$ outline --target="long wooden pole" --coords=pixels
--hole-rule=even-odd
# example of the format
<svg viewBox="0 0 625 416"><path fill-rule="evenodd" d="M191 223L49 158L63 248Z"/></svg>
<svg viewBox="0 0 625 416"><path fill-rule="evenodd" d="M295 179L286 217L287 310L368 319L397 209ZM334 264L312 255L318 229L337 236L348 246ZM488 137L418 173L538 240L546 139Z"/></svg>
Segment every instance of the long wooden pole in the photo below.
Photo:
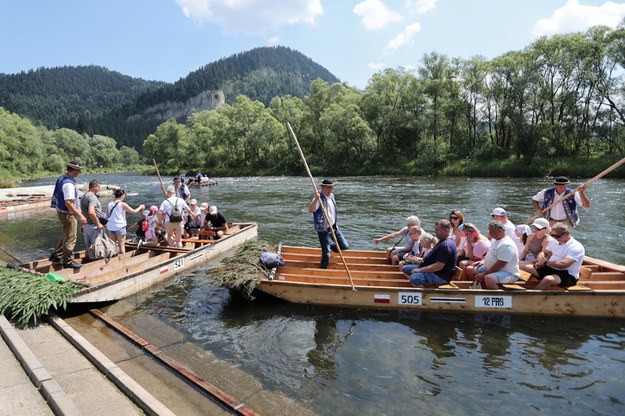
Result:
<svg viewBox="0 0 625 416"><path fill-rule="evenodd" d="M550 209L557 204L562 202L566 199L575 195L575 193L579 192L581 187L585 188L595 182L602 177L606 175L625 163L625 157L591 179L581 185L571 192L572 193L567 194L562 198L556 201L547 207L541 210L541 212L536 214L528 220L527 220L525 224L529 224L535 219L541 216Z"/></svg>
<svg viewBox="0 0 625 416"><path fill-rule="evenodd" d="M306 170L314 190L315 194L319 193L315 182L310 170L303 152L300 146L297 138L290 124L291 123L286 122L288 128L294 140L297 147ZM333 226L330 226L330 230L338 251L349 279L350 283L352 287L352 290L356 290L354 285L350 271L346 262L334 231ZM319 202L321 208L328 224L333 224L329 216L323 203Z"/></svg>
<svg viewBox="0 0 625 416"><path fill-rule="evenodd" d="M156 162L154 158L153 160L153 163L155 167L158 178L159 178L161 189L165 198L167 198L167 194L161 176Z"/></svg>

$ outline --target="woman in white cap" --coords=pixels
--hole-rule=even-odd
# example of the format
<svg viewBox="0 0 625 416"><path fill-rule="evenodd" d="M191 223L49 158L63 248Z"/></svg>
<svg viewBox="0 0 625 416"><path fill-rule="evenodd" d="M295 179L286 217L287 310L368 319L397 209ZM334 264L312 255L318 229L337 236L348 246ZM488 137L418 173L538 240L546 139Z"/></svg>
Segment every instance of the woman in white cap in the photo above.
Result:
<svg viewBox="0 0 625 416"><path fill-rule="evenodd" d="M533 233L529 235L523 250L519 256L519 263L520 269L531 273L534 269L535 271L534 264L539 253L545 251L549 243L552 239L549 234L550 232L550 225L548 220L544 218L537 218L530 226L533 231Z"/></svg>

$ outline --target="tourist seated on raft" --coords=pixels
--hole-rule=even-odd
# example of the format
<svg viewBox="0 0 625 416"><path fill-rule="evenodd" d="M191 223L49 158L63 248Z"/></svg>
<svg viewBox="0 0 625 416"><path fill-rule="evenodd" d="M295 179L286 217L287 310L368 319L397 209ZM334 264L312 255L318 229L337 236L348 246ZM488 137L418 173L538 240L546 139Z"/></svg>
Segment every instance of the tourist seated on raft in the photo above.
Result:
<svg viewBox="0 0 625 416"><path fill-rule="evenodd" d="M532 274L536 271L534 265L540 252L544 253L552 239L549 234L551 230L548 219L543 218L537 218L531 225L533 233L528 236L527 242L519 257L519 263L520 269Z"/></svg>
<svg viewBox="0 0 625 416"><path fill-rule="evenodd" d="M562 287L567 287L576 285L579 278L579 272L585 256L585 250L582 244L570 235L570 229L568 225L563 223L556 223L552 226L551 235L552 239L547 246L544 252L539 253L533 266L533 270L529 272L541 282L534 288L537 290L546 290L555 285Z"/></svg>
<svg viewBox="0 0 625 416"><path fill-rule="evenodd" d="M532 233L531 227L525 224L515 226L515 238L513 240L517 246L518 252L520 256L527 242L529 237Z"/></svg>
<svg viewBox="0 0 625 416"><path fill-rule="evenodd" d="M491 245L490 240L480 232L480 231L473 223L465 223L462 227L465 235L464 244L459 248L458 255L458 267L462 270L462 274L460 280L465 280L465 273L466 267L484 259L484 257L488 251Z"/></svg>
<svg viewBox="0 0 625 416"><path fill-rule="evenodd" d="M414 269L409 277L410 282L413 286L422 288L426 285L441 285L449 283L455 274L457 248L451 234L452 224L447 220L443 219L436 222L434 229L436 237L440 240L424 258L419 268Z"/></svg>
<svg viewBox="0 0 625 416"><path fill-rule="evenodd" d="M413 265L417 266L422 260L423 255L423 251L420 242L420 237L423 231L420 226L411 226L408 231L408 236L414 243L412 248L410 252L405 254L402 259L399 263L399 271L403 271L404 267L408 267Z"/></svg>
<svg viewBox="0 0 625 416"><path fill-rule="evenodd" d="M397 245L403 241L403 247L399 248L391 247L387 248L387 251L392 264L397 264L402 259L404 255L410 252L415 242L411 240L408 234L409 228L412 226L420 226L420 221L418 217L413 214L406 219L406 226L399 230L379 238L374 239L374 243L378 244L383 241L386 241L395 238L401 238L396 245Z"/></svg>
<svg viewBox="0 0 625 416"><path fill-rule="evenodd" d="M400 248L389 247L387 251L391 260L391 264L396 265L399 261L403 259L403 256L411 251L415 242L411 240L408 234L409 228L412 226L420 226L420 220L416 215L412 215L406 218L406 226L399 230L379 238L374 239L375 244L395 238L400 238L404 240L404 245ZM402 241L400 240L398 244Z"/></svg>
<svg viewBox="0 0 625 416"><path fill-rule="evenodd" d="M513 283L519 279L520 274L518 260L518 253L516 245L512 239L507 235L505 226L499 221L494 220L488 224L489 236L491 239L491 245L483 260L466 267L465 272L468 279L474 281L478 287L489 289L498 289L500 284L508 284Z"/></svg>
<svg viewBox="0 0 625 416"><path fill-rule="evenodd" d="M449 220L453 227L451 233L455 243L456 243L457 248L460 248L463 244L465 236L462 230L463 225L465 220L463 215L460 210L452 210L449 216Z"/></svg>
<svg viewBox="0 0 625 416"><path fill-rule="evenodd" d="M424 231L419 238L420 255L412 257L410 256L405 256L404 260L400 261L400 271L404 272L408 276L410 276L411 272L415 269L419 267L422 262L424 257L428 255L436 244L438 243L438 239L431 234Z"/></svg>

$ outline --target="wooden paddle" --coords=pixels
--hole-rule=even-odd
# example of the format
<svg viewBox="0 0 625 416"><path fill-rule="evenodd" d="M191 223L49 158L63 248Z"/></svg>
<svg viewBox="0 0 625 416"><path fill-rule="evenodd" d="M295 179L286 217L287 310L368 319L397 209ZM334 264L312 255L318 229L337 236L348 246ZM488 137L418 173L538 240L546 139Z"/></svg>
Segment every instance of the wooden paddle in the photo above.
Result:
<svg viewBox="0 0 625 416"><path fill-rule="evenodd" d="M625 163L625 157L591 179L581 185L571 192L542 210L538 213L525 222L525 224L529 224L533 222L536 218L540 217L554 206L557 204L562 202L566 199L574 195L583 187L585 188L595 182L602 177L606 175Z"/></svg>
<svg viewBox="0 0 625 416"><path fill-rule="evenodd" d="M167 195L159 170L156 162L154 158L153 161L153 163L155 167L160 183L160 185L164 196L167 200Z"/></svg>
<svg viewBox="0 0 625 416"><path fill-rule="evenodd" d="M306 159L300 146L297 138L290 124L291 123L286 122L287 126L294 140L299 152L303 162L306 170L311 181L315 194L319 193L315 182L308 165ZM342 252L335 233L333 227L330 227L330 230L337 249L342 261L350 282L353 291L357 290L356 289L353 282L352 277ZM330 218L323 203L320 202L320 207L322 208L323 214L328 224L331 224Z"/></svg>

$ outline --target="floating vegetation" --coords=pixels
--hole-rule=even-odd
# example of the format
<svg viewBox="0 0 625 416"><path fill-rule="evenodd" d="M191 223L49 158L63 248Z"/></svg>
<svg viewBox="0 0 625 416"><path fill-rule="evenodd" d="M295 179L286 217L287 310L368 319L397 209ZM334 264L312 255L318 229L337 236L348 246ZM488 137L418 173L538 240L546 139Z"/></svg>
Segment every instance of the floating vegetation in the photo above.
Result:
<svg viewBox="0 0 625 416"><path fill-rule="evenodd" d="M276 250L276 246L260 239L255 241L248 241L241 246L236 252L234 256L223 259L221 263L212 273L213 278L220 284L230 288L241 288L245 297L250 300L254 299L252 293L255 287L264 279L269 276L269 271L259 265L259 257L262 252Z"/></svg>
<svg viewBox="0 0 625 416"><path fill-rule="evenodd" d="M7 268L0 268L0 314L4 314L13 321L16 327L23 329L31 323L36 324L39 319L51 309L65 309L68 303L76 293L81 289L80 285L64 281L53 281L42 275L33 274Z"/></svg>

